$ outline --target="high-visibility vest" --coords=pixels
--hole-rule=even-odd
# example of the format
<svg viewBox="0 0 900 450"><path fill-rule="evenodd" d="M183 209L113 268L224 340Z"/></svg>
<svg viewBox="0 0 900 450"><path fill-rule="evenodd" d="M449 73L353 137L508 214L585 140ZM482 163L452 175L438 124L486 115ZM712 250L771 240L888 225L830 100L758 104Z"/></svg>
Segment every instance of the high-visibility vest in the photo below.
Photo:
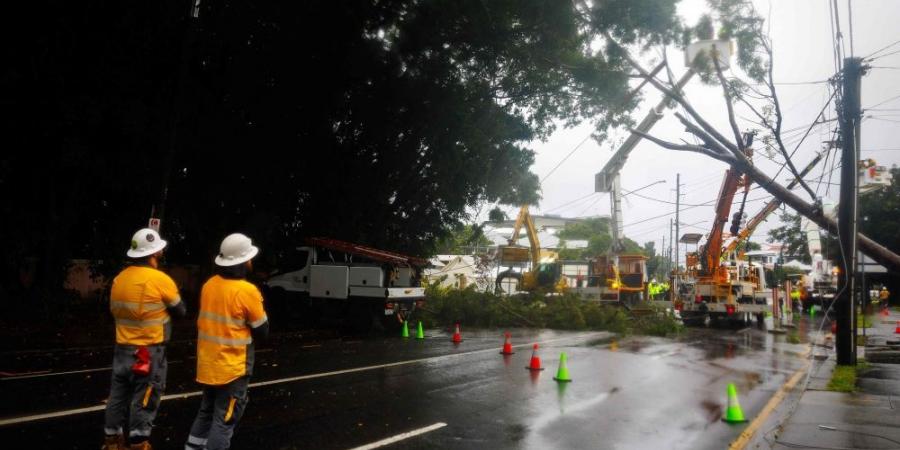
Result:
<svg viewBox="0 0 900 450"><path fill-rule="evenodd" d="M178 305L181 300L176 284L170 277L161 271L151 267L141 266L129 266L118 274L113 281L110 296L110 308L116 324L116 340L118 344L139 346L159 344L168 341L171 333L170 317L166 308Z"/></svg>
<svg viewBox="0 0 900 450"><path fill-rule="evenodd" d="M886 290L881 290L879 294L879 299L882 300L888 300L889 296L889 292Z"/></svg>
<svg viewBox="0 0 900 450"><path fill-rule="evenodd" d="M197 382L209 385L224 385L242 376L251 374L253 363L253 343L250 330L265 323L268 319L262 305L263 298L256 286L244 280L224 278L216 274L204 284L201 293L198 323L197 360Z"/></svg>
<svg viewBox="0 0 900 450"><path fill-rule="evenodd" d="M799 300L801 296L800 292L797 290L792 290L790 294L791 299L795 300Z"/></svg>

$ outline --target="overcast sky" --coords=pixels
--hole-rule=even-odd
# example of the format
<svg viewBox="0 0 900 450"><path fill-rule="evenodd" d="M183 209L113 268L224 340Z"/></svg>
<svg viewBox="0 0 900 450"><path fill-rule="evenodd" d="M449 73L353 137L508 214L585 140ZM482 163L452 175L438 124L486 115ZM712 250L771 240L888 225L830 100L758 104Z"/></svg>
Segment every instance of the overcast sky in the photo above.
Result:
<svg viewBox="0 0 900 450"><path fill-rule="evenodd" d="M692 206L715 200L726 168L724 164L701 155L666 150L644 140L631 154L622 173L622 186L625 191L636 189L660 180L666 181L639 192L652 200L629 195L623 205L626 236L639 242L656 241L658 247L663 236L669 240L669 224L674 212L675 188L676 173L681 173L683 204ZM771 36L774 45L776 83L799 83L826 80L835 73L828 0L755 1L762 14L771 9ZM536 214L557 214L567 217L609 215L608 194L593 194L593 175L602 168L624 136L620 135L602 144L588 138L542 185L543 201L531 211ZM862 104L864 108L888 101L878 107L883 111L869 111L862 125L862 156L876 159L882 165L900 164L900 52L871 62L873 69L862 80ZM853 48L856 56L865 56L900 40L900 0L857 0L852 2ZM801 129L786 135L787 143L797 142L829 97L828 84L781 84L778 91L785 117L784 130ZM542 178L590 134L593 125L585 123L578 127L556 131L546 142L532 142L537 159L531 170ZM694 106L726 135L730 135L720 89L702 85L695 78L686 89L687 96ZM835 122L816 127L798 150L794 160L799 169L803 168L829 138ZM682 209L681 232L707 233L714 213L712 205ZM650 133L670 141L689 139L674 116L667 114ZM827 185L831 161L821 183L817 183L823 171L820 164L808 177L821 195L836 199L838 185ZM691 25L705 9L705 0L683 0L678 11ZM751 218L771 197L760 188L749 194L746 212ZM850 34L846 1L841 0L839 13L846 51L850 55ZM783 161L776 155L775 162L766 159L761 151L755 155L755 163L772 177ZM638 122L661 97L648 86L644 102L634 117ZM777 213L759 228L751 240L765 243L767 230L778 224ZM671 48L667 50L676 76L683 74L683 57L677 49ZM742 129L754 127L749 121L738 121ZM839 170L834 170L831 183L839 183ZM785 184L790 180L783 171L777 180ZM900 50L899 43L880 55ZM828 118L834 118L834 110L829 107ZM510 215L515 216L515 208L506 208Z"/></svg>

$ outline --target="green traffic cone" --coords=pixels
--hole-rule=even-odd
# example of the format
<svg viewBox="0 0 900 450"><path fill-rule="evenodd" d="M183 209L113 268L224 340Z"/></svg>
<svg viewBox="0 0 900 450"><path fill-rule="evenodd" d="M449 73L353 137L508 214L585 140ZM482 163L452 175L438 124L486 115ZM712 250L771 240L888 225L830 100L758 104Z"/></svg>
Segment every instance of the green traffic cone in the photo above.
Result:
<svg viewBox="0 0 900 450"><path fill-rule="evenodd" d="M566 353L561 353L560 357L559 366L557 374L553 379L559 382L572 382L566 363L567 359Z"/></svg>
<svg viewBox="0 0 900 450"><path fill-rule="evenodd" d="M404 320L402 325L401 336L403 338L408 338L409 336L408 321Z"/></svg>
<svg viewBox="0 0 900 450"><path fill-rule="evenodd" d="M416 339L423 339L425 338L423 329L423 325L421 321L419 321L418 324L417 330Z"/></svg>
<svg viewBox="0 0 900 450"><path fill-rule="evenodd" d="M736 389L734 383L729 383L727 388L728 398L727 408L725 416L722 420L728 423L742 423L747 421L744 417L743 413L738 400Z"/></svg>

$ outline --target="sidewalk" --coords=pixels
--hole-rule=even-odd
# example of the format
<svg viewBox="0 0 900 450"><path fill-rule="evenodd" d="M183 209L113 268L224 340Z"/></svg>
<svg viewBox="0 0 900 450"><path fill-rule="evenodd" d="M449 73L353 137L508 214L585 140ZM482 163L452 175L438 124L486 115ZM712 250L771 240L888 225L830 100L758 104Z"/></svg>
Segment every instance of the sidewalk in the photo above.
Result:
<svg viewBox="0 0 900 450"><path fill-rule="evenodd" d="M868 344L865 348L859 347L858 357L867 360L872 367L857 378L858 391L854 393L831 392L826 389L835 366L835 353L833 347L833 339L826 337L823 342L813 348L813 355L827 355L827 360L821 361L813 360L807 388L802 394L793 412L782 424L770 444L773 449L817 448L828 449L900 449L900 363L900 339L900 335L894 334L895 325L900 318L900 314L892 312L887 318L877 314L873 320L873 328L866 329Z"/></svg>

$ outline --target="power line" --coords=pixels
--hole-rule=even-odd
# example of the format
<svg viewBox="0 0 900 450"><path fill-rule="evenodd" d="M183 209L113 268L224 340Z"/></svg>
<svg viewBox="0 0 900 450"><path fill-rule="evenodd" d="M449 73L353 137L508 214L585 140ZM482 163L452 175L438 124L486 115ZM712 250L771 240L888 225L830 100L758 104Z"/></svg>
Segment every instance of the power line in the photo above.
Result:
<svg viewBox="0 0 900 450"><path fill-rule="evenodd" d="M900 40L898 40L891 43L868 55L863 58L867 59L873 56L898 44L900 44Z"/></svg>
<svg viewBox="0 0 900 450"><path fill-rule="evenodd" d="M590 133L580 142L561 160L540 180L540 185L551 175L568 159L586 142L590 139L593 133Z"/></svg>
<svg viewBox="0 0 900 450"><path fill-rule="evenodd" d="M887 119L875 116L866 116L869 118L876 120L895 123L900 123L900 120L895 120Z"/></svg>
<svg viewBox="0 0 900 450"><path fill-rule="evenodd" d="M547 213L548 212L557 210L573 204L597 194L597 192L592 192L580 198L579 198L563 204L543 211L543 212Z"/></svg>
<svg viewBox="0 0 900 450"><path fill-rule="evenodd" d="M776 82L773 84L778 85L813 85L829 83L831 81L829 80L818 80L814 81L810 81L790 82ZM759 84L763 84L765 83L761 83Z"/></svg>
<svg viewBox="0 0 900 450"><path fill-rule="evenodd" d="M588 211L590 209L597 203L599 202L602 197L598 197L597 199L590 204L589 204L587 208L586 208L580 213L575 217L580 217L584 215L584 213Z"/></svg>
<svg viewBox="0 0 900 450"><path fill-rule="evenodd" d="M873 61L886 57L899 53L900 53L900 50L898 50L882 55L878 55L880 56L873 58L867 60L869 61Z"/></svg>
<svg viewBox="0 0 900 450"><path fill-rule="evenodd" d="M877 107L897 99L900 99L900 95L895 95L897 96L892 97L877 104L873 105L869 107L863 108L865 110L869 110Z"/></svg>
<svg viewBox="0 0 900 450"><path fill-rule="evenodd" d="M819 117L823 117L823 114L837 94L837 90L833 90L831 95L823 107L817 115L816 119L813 123L807 130L792 152L788 155L784 163L772 179L773 181L777 178L787 165L788 160L793 157L803 142L812 130L815 125L818 121Z"/></svg>

